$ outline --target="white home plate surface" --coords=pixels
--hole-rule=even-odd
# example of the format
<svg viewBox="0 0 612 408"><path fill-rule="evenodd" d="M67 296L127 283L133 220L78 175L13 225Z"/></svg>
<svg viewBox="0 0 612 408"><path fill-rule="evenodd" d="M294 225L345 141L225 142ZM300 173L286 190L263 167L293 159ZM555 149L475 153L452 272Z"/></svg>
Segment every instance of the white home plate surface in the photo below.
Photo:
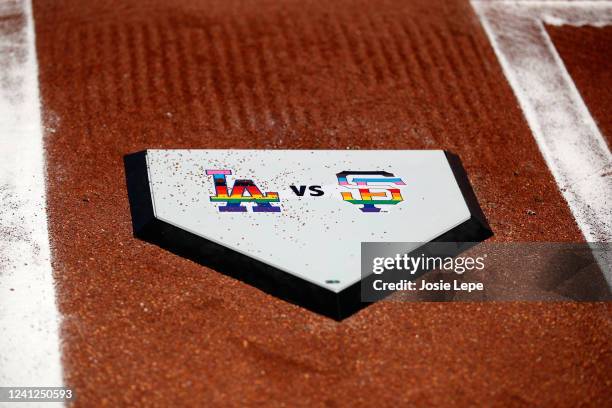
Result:
<svg viewBox="0 0 612 408"><path fill-rule="evenodd" d="M361 242L480 241L492 235L457 158L443 151L223 150L148 150L125 157L126 171L135 235L288 300L335 318L345 317L361 307L359 296Z"/></svg>

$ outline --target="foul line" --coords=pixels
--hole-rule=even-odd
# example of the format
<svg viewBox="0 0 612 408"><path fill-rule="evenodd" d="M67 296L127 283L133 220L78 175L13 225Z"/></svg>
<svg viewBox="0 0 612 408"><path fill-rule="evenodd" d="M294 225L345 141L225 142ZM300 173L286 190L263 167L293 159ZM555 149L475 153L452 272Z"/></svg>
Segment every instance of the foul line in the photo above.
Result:
<svg viewBox="0 0 612 408"><path fill-rule="evenodd" d="M31 5L29 0L0 0L0 386L63 386L58 330L59 322L51 265L46 211L43 140L38 87L38 72Z"/></svg>
<svg viewBox="0 0 612 408"><path fill-rule="evenodd" d="M575 219L587 242L598 243L612 243L612 155L603 137L557 52L543 24L579 26L583 25L604 26L612 23L612 3L593 1L584 2L576 1L535 2L517 1L490 1L472 0L472 5L479 17L505 74L518 100L541 152L573 214ZM612 276L610 272L610 253L599 250L593 252L609 284L612 288Z"/></svg>

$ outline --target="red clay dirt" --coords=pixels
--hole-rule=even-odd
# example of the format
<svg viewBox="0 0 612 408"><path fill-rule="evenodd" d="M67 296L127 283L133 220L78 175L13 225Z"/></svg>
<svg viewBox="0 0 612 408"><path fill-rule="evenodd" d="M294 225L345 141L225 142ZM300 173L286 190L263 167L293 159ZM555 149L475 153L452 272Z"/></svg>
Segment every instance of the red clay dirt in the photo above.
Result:
<svg viewBox="0 0 612 408"><path fill-rule="evenodd" d="M252 287L133 238L122 161L125 154L148 148L235 148L448 149L460 155L498 241L581 241L581 235L543 160L476 16L467 1L444 0L394 1L184 1L37 0L34 7L47 154L49 215L60 311L65 315L62 329L66 382L77 391L77 406L371 406L375 405L504 406L603 406L610 401L610 304L561 303L378 303L339 323L266 295Z"/></svg>

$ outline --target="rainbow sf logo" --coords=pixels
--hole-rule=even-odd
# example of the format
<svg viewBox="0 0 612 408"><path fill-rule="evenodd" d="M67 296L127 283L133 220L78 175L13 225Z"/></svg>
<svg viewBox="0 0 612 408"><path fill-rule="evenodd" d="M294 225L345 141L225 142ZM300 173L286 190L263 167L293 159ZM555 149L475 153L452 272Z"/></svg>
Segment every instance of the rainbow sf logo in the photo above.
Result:
<svg viewBox="0 0 612 408"><path fill-rule="evenodd" d="M252 208L252 212L281 212L280 207L273 206L271 203L280 201L278 193L272 192L262 193L252 180L248 179L242 179L236 180L230 193L228 195L227 176L232 174L231 170L206 170L206 174L213 176L216 195L210 197L210 201L225 203L227 204L219 207L219 212L247 212L246 206L242 206L243 203L250 203L255 204Z"/></svg>
<svg viewBox="0 0 612 408"><path fill-rule="evenodd" d="M338 184L346 188L357 190L358 198L354 197L352 192L341 192L342 198L349 203L357 205L363 205L361 212L380 212L380 208L375 205L396 205L404 200L398 186L406 185L401 178L396 177L391 173L383 171L344 171L337 174ZM370 191L370 187L386 190L375 192Z"/></svg>

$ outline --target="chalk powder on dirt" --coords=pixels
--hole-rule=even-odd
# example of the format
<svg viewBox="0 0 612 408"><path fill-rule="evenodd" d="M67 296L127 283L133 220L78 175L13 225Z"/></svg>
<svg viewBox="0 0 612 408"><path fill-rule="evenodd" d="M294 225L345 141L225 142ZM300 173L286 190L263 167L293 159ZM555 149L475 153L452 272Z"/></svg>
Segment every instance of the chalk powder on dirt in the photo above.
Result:
<svg viewBox="0 0 612 408"><path fill-rule="evenodd" d="M30 1L0 2L0 97L0 345L0 386L62 386L62 380L58 336L59 316L57 311L51 266L46 214L43 145L37 76L38 72L34 43L34 32Z"/></svg>

